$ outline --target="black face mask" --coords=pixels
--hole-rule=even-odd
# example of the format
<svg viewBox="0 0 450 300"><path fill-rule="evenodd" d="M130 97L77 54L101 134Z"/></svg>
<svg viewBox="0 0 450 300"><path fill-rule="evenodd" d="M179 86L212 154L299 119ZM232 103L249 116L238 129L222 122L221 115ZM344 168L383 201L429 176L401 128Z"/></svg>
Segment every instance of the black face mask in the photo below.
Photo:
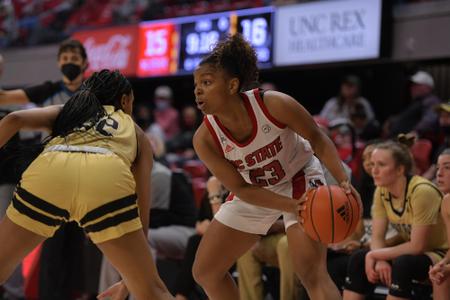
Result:
<svg viewBox="0 0 450 300"><path fill-rule="evenodd" d="M81 67L78 65L72 63L68 63L63 65L62 64L61 70L62 74L66 76L70 81L72 81L81 74Z"/></svg>
<svg viewBox="0 0 450 300"><path fill-rule="evenodd" d="M443 132L445 136L450 136L450 125L445 125L447 126L441 126L440 128L442 132Z"/></svg>

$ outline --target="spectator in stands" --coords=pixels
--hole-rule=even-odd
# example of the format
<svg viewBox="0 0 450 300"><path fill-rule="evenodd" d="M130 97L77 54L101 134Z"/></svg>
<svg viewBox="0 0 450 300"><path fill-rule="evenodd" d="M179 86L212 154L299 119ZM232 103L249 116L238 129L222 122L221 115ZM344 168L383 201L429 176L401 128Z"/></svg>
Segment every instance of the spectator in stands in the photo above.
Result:
<svg viewBox="0 0 450 300"><path fill-rule="evenodd" d="M164 140L164 133L161 127L158 123L154 122L153 112L148 105L144 104L137 104L134 114L135 123L143 129L150 141L153 149L154 158L168 167L169 164L166 159L166 146Z"/></svg>
<svg viewBox="0 0 450 300"><path fill-rule="evenodd" d="M362 103L355 104L354 109L351 113L350 119L355 129L356 134L359 139L363 141L368 141L374 139L379 138L381 133L381 129L379 123L376 119L369 119L367 115L366 111Z"/></svg>
<svg viewBox="0 0 450 300"><path fill-rule="evenodd" d="M175 294L177 300L187 300L193 292L196 284L192 274L192 268L197 250L202 237L210 223L215 213L219 210L220 206L225 200L226 196L228 193L220 182L216 177L213 176L208 179L206 187L206 192L201 204L197 217L196 228L196 233L190 237L188 241L184 258L181 267L181 269L177 277L175 285Z"/></svg>
<svg viewBox="0 0 450 300"><path fill-rule="evenodd" d="M183 108L181 113L180 132L171 139L167 141L166 146L166 151L169 152L176 153L178 157L178 162L182 161L192 159L196 156L193 147L192 140L195 132L199 125L201 121L198 115L197 110L194 106L188 105Z"/></svg>
<svg viewBox="0 0 450 300"><path fill-rule="evenodd" d="M150 215L150 227L148 235L150 246L156 259L174 259L179 260L183 259L189 238L195 233L196 210L193 195L192 187L185 174L181 172L172 171L160 163L155 161L153 167L151 179L152 192L152 196ZM119 280L119 274L109 262L104 257L101 269L99 290L104 290Z"/></svg>
<svg viewBox="0 0 450 300"><path fill-rule="evenodd" d="M160 139L164 139L164 133L162 129L158 124L154 122L154 117L153 112L148 105L144 104L139 104L136 106L136 110L134 113L134 118L137 124L143 129L146 134L159 137Z"/></svg>
<svg viewBox="0 0 450 300"><path fill-rule="evenodd" d="M420 137L435 137L435 135L438 130L438 115L434 109L436 105L440 104L441 100L437 96L433 94L434 85L434 81L431 75L424 71L417 71L410 79L410 91L412 102L410 105L403 109L401 113L388 119L384 126L385 134L390 137L394 137L401 133L415 132Z"/></svg>
<svg viewBox="0 0 450 300"><path fill-rule="evenodd" d="M350 167L352 171L352 179L354 183L358 183L360 179L361 164L361 160L362 152L364 147L362 143L359 141L354 128L350 120L345 118L338 118L329 122L328 127L329 132L329 136L336 146L336 148L342 161Z"/></svg>
<svg viewBox="0 0 450 300"><path fill-rule="evenodd" d="M428 278L428 270L431 265L443 258L447 244L445 236L445 228L439 212L442 196L439 190L429 181L419 176L411 176L413 167L412 155L407 147L398 143L389 141L376 145L371 156L372 174L376 187L372 212L372 233L370 250L360 250L352 254L348 266L344 294L344 300L364 299L366 294L370 293L378 282L389 287L389 294L387 299L410 299L412 295L412 280L424 280ZM398 232L397 242L395 246L387 246L385 235L390 223Z"/></svg>
<svg viewBox="0 0 450 300"><path fill-rule="evenodd" d="M16 20L14 6L11 0L4 0L0 2L0 48L6 47L12 44L14 40L18 38L19 34L18 26Z"/></svg>
<svg viewBox="0 0 450 300"><path fill-rule="evenodd" d="M422 176L423 176L431 180L435 178L436 172L436 164L439 156L445 149L450 148L450 101L447 103L442 103L436 106L435 109L438 114L440 132L440 136L436 145L434 145L431 160L432 163L430 167Z"/></svg>
<svg viewBox="0 0 450 300"><path fill-rule="evenodd" d="M160 125L165 135L164 138L166 141L169 140L179 133L180 130L179 125L179 112L172 106L173 94L172 89L168 86L160 86L155 89L154 96L154 101L155 109L154 114L156 123Z"/></svg>
<svg viewBox="0 0 450 300"><path fill-rule="evenodd" d="M66 23L70 16L77 9L76 0L70 0L66 1L47 1L43 4L42 10L38 14L38 19L35 26L31 27L28 33L26 44L29 46L47 43L56 43L67 38L69 36L65 31Z"/></svg>
<svg viewBox="0 0 450 300"><path fill-rule="evenodd" d="M441 205L441 212L447 231L447 242L450 243L450 148L447 148L439 155L437 163L437 170L436 174L437 180L437 184L440 190L445 195ZM431 268L429 273L431 281L434 283L435 293L434 291L435 300L447 299L450 294L450 251L448 251L445 257Z"/></svg>
<svg viewBox="0 0 450 300"><path fill-rule="evenodd" d="M437 155L439 155L444 150L448 148L450 148L450 101L446 103L442 103L435 107L435 108L438 113L440 131L442 135L441 141L440 145L436 148L434 159L431 161L436 162L437 160Z"/></svg>
<svg viewBox="0 0 450 300"><path fill-rule="evenodd" d="M57 59L57 63L62 75L62 79L58 81L47 81L41 84L21 89L7 91L2 89L0 92L0 104L25 104L31 102L42 106L66 103L73 94L82 84L84 76L84 72L87 68L88 62L86 51L83 45L78 40L67 40L60 44Z"/></svg>
<svg viewBox="0 0 450 300"><path fill-rule="evenodd" d="M328 100L325 104L320 114L321 117L325 118L329 121L333 121L336 119L343 118L350 119L351 117L356 111L357 103L361 106L368 123L375 119L374 113L369 101L360 95L361 91L361 81L356 75L348 75L342 80L339 95Z"/></svg>

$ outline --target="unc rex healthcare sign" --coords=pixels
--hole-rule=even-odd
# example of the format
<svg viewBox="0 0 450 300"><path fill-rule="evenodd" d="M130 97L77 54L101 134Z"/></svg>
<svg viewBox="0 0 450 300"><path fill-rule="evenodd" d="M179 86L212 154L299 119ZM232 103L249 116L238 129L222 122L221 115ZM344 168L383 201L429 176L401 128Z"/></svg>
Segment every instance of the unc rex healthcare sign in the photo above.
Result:
<svg viewBox="0 0 450 300"><path fill-rule="evenodd" d="M274 64L280 66L330 62L364 59L379 57L381 21L381 0L336 0L334 1L324 1L279 7L276 13L275 28L275 43Z"/></svg>

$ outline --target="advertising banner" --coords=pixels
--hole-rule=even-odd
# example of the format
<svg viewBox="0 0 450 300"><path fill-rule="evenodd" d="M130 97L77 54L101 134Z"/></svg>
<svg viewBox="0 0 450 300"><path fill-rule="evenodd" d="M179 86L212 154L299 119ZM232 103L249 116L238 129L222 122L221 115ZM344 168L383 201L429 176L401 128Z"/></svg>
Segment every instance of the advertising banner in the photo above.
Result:
<svg viewBox="0 0 450 300"><path fill-rule="evenodd" d="M323 1L279 7L276 12L276 16L274 33L275 37L274 50L274 65L281 66L344 61L375 58L379 57L381 24L382 0L337 0L335 1Z"/></svg>
<svg viewBox="0 0 450 300"><path fill-rule="evenodd" d="M102 69L116 69L126 76L136 76L137 41L137 26L123 26L121 27L113 27L96 30L89 30L76 32L72 37L82 42L87 52L89 64L86 75L91 75L94 71L98 71Z"/></svg>

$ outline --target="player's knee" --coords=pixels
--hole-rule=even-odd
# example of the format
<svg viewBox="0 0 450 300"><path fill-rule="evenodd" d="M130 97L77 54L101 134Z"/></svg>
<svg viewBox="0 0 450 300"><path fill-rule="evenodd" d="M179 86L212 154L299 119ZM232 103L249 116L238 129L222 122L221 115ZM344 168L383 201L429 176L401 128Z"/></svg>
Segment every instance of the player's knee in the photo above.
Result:
<svg viewBox="0 0 450 300"><path fill-rule="evenodd" d="M407 273L410 273L412 267L417 263L414 258L416 258L412 255L401 255L393 260L392 263L392 270L399 271Z"/></svg>

